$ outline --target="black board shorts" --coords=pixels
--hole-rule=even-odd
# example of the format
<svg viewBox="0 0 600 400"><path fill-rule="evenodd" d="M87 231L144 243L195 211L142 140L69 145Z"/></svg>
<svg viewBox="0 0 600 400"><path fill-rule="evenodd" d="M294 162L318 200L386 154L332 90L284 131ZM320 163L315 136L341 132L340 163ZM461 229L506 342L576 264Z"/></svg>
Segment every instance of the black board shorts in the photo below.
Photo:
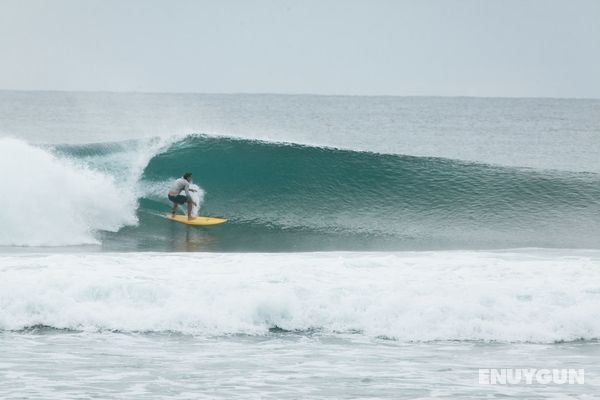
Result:
<svg viewBox="0 0 600 400"><path fill-rule="evenodd" d="M187 197L183 195L171 196L173 195L168 195L168 199L172 202L181 205L185 204L187 201Z"/></svg>

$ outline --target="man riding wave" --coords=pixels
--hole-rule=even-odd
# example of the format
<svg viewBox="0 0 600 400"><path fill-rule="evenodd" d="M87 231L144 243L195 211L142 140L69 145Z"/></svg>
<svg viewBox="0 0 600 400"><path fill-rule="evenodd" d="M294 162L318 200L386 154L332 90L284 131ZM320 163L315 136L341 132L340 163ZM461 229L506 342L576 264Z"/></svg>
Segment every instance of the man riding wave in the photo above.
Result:
<svg viewBox="0 0 600 400"><path fill-rule="evenodd" d="M197 206L190 195L190 192L194 192L198 191L194 189L190 189L190 184L192 181L192 172L186 172L182 177L175 180L168 193L168 199L173 202L172 215L173 219L175 217L178 206L187 203L187 211L188 221L192 220L196 218L192 216L192 212L193 206ZM185 195L181 195L181 191L185 191Z"/></svg>

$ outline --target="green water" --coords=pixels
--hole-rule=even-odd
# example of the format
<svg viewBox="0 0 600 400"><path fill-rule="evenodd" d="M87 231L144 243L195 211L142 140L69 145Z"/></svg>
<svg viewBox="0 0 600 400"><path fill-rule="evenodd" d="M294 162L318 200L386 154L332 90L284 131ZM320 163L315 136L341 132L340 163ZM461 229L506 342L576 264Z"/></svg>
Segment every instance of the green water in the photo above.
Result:
<svg viewBox="0 0 600 400"><path fill-rule="evenodd" d="M260 251L365 250L531 247L598 248L600 243L600 174L497 166L439 158L386 154L196 135L192 135L176 141L155 154L143 169L139 184L141 192L138 211L139 224L114 233L103 233L102 242L105 249L132 250L148 249L163 250ZM206 193L202 214L227 217L230 222L224 226L197 229L166 222L162 216L170 207L166 194L170 181L188 170L194 172L195 181ZM129 152L144 141L129 141L105 144L57 146L57 152L117 176L127 174ZM123 164L114 163L115 156L122 153Z"/></svg>

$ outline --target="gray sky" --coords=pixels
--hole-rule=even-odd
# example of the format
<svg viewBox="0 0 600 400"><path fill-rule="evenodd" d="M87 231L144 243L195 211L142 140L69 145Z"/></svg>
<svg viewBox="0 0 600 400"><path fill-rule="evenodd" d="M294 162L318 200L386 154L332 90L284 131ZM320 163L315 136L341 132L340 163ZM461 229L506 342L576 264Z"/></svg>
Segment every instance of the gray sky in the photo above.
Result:
<svg viewBox="0 0 600 400"><path fill-rule="evenodd" d="M378 95L428 95L586 97L600 98L600 1L596 0L401 0L239 1L35 0L0 0L0 89L49 90L100 90L104 91L302 93Z"/></svg>

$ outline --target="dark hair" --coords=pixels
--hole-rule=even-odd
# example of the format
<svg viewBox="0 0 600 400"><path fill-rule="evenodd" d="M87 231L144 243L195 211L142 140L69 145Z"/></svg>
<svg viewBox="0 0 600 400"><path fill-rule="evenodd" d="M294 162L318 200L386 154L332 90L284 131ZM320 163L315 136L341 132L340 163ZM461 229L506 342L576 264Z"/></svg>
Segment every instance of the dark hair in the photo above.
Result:
<svg viewBox="0 0 600 400"><path fill-rule="evenodd" d="M191 177L192 175L192 173L190 172L186 172L183 176L184 179L187 179Z"/></svg>

